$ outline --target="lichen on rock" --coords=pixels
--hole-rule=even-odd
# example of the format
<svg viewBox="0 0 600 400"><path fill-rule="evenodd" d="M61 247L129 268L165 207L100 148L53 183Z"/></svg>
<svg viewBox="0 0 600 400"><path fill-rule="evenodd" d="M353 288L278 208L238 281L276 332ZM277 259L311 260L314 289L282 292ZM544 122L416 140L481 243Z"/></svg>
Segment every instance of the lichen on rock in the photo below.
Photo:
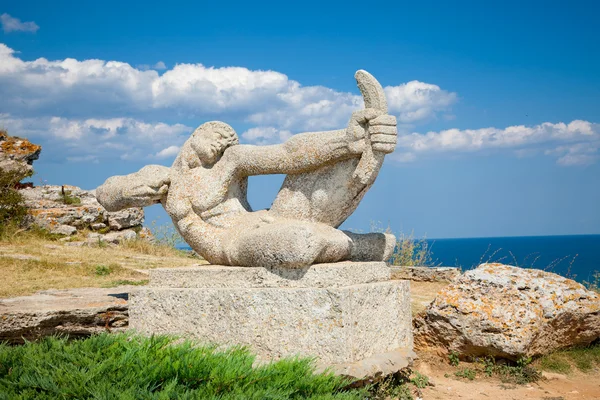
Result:
<svg viewBox="0 0 600 400"><path fill-rule="evenodd" d="M534 269L526 269L500 264L482 264L476 269L468 271L440 292L424 313L414 319L416 349L458 353L461 357L486 355L514 359L525 356L543 355L559 349L576 345L586 345L600 337L600 296L574 281L552 273Z"/></svg>

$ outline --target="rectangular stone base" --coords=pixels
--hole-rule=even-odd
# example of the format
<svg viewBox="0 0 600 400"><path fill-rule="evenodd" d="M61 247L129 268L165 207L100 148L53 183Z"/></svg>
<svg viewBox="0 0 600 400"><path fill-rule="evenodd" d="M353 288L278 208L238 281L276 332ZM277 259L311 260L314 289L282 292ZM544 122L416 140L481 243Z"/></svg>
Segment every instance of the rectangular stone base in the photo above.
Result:
<svg viewBox="0 0 600 400"><path fill-rule="evenodd" d="M146 333L181 334L207 342L223 345L248 345L261 359L274 359L292 355L317 356L321 362L335 364L354 362L399 348L412 349L412 335L409 281L389 281L389 268L383 263L336 263L313 266L304 271L268 271L263 268L245 268L218 266L158 270L151 275L151 286L132 293L130 297L130 327ZM317 276L331 276L332 281L329 287L320 279L315 280L310 269L316 267L322 271ZM370 283L361 283L355 271L361 268L372 272L363 277ZM278 282L282 287L274 287L273 282L282 279L288 282ZM292 283L289 273L296 274ZM248 279L249 276L262 277L261 279ZM238 282L232 274L242 278Z"/></svg>

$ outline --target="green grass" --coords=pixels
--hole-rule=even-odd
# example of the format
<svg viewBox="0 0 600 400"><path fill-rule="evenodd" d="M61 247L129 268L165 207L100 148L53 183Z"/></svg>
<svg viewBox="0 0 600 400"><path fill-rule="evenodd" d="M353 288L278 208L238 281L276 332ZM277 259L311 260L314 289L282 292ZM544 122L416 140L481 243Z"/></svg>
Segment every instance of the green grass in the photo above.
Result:
<svg viewBox="0 0 600 400"><path fill-rule="evenodd" d="M22 346L0 345L0 399L234 399L359 399L368 397L366 390L344 389L349 383L342 378L327 374L315 374L311 359L287 359L253 368L254 358L246 349L239 347L222 350L206 346L198 347L189 341L178 343L172 338L157 336L146 338L124 334L101 334L87 339L69 341L57 338L47 338L39 342L29 342Z"/></svg>
<svg viewBox="0 0 600 400"><path fill-rule="evenodd" d="M569 349L556 352L543 357L536 361L536 365L543 370L565 374L571 373L575 370L579 370L585 373L589 373L600 369L600 343L594 345Z"/></svg>

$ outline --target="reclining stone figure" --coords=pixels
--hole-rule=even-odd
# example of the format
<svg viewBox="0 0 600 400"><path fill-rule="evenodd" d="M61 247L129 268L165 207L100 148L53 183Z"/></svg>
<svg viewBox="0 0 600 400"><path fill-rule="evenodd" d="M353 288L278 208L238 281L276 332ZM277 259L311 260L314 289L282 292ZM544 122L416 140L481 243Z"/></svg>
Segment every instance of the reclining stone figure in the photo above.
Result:
<svg viewBox="0 0 600 400"><path fill-rule="evenodd" d="M374 77L364 71L357 71L356 79L365 100L365 109L354 112L346 129L297 134L282 144L266 146L241 145L233 128L222 122L208 122L197 128L182 147L171 168L151 164L130 175L110 177L96 192L98 201L109 211L161 203L174 222L176 228L191 247L212 264L253 267L303 268L316 263L344 261L383 261L389 258L395 246L395 236L381 233L357 234L336 229L355 209L374 181L386 155L394 151L397 138L396 118L388 114L384 91ZM265 174L287 174L284 183L269 210L252 211L246 197L248 176Z"/></svg>

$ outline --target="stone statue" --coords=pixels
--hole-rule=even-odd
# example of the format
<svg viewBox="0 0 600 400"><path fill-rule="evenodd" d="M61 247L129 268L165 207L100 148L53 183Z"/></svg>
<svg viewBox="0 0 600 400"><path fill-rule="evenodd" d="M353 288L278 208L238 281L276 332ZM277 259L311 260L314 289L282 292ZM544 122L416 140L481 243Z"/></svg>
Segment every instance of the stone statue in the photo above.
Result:
<svg viewBox="0 0 600 400"><path fill-rule="evenodd" d="M222 122L208 122L197 128L183 146L171 168L151 164L130 175L110 177L96 192L98 201L109 211L161 203L174 222L176 228L191 247L212 264L251 267L303 268L313 264L343 261L386 261L395 247L394 235L378 233L357 234L336 229L355 209L376 178L385 155L394 151L397 139L396 118L388 114L384 90L374 77L361 69L355 76L365 102L365 109L354 112L346 129L298 134L282 144L266 146L241 145L233 128ZM247 184L249 175L286 174L285 180L270 209L253 212L247 200Z"/></svg>

